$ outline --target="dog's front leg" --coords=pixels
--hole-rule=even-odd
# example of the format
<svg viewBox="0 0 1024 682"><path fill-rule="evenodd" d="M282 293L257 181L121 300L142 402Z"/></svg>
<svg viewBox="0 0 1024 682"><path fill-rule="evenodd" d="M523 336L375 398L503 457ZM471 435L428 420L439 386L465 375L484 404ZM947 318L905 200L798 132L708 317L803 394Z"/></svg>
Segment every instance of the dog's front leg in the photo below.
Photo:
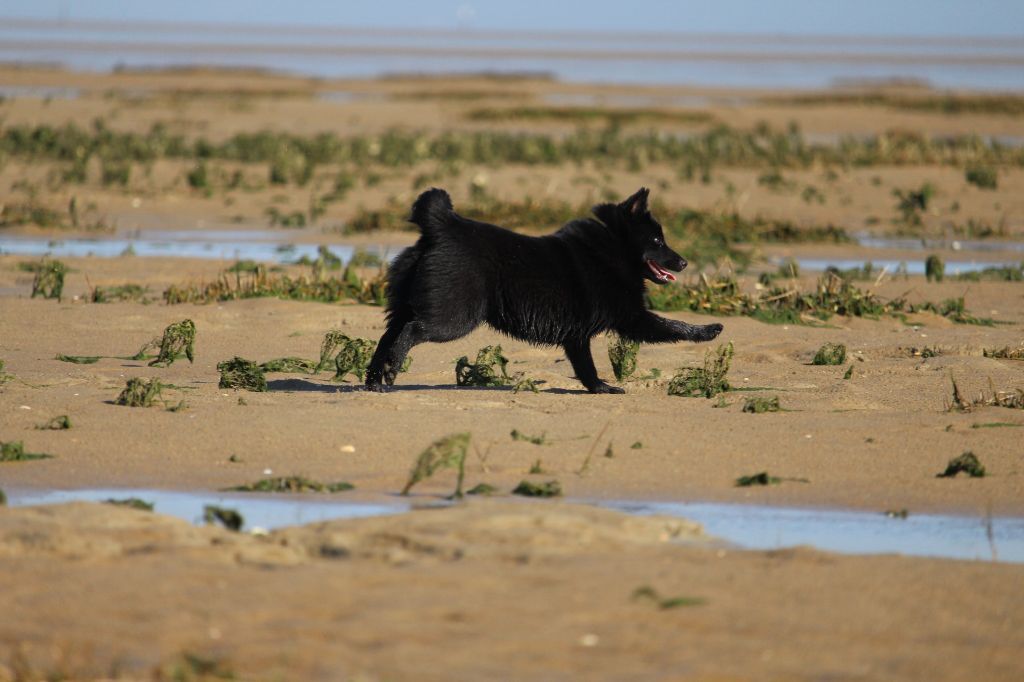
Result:
<svg viewBox="0 0 1024 682"><path fill-rule="evenodd" d="M628 324L620 326L615 330L623 337L632 340L645 343L662 343L682 341L704 342L712 340L717 337L724 327L720 324L694 325L683 322L664 318L649 311L645 312L632 320Z"/></svg>
<svg viewBox="0 0 1024 682"><path fill-rule="evenodd" d="M591 352L589 338L581 341L569 341L563 345L565 352L578 378L590 393L625 393L624 389L609 385L601 380L598 376Z"/></svg>

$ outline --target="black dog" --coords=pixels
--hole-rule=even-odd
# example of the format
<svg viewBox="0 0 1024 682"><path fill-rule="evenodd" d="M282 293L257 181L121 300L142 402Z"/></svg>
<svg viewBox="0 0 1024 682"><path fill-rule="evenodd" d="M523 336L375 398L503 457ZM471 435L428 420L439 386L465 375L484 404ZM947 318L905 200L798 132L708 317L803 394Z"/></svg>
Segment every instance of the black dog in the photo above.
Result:
<svg viewBox="0 0 1024 682"><path fill-rule="evenodd" d="M609 385L599 379L590 350L590 338L609 329L625 338L646 343L713 340L722 330L722 324L694 325L662 318L646 309L644 278L660 285L676 279L669 270L680 272L688 263L665 244L662 227L652 216L647 207L648 190L643 188L620 204L601 204L592 209L597 219L576 219L549 236L531 237L456 215L448 194L439 188L426 191L413 204L410 220L422 230L418 241L395 258L388 275L387 326L367 371L366 386L372 390L383 391L382 380L391 386L406 355L414 345L424 342L447 342L465 336L484 322L509 336L535 344L562 346L579 380L591 393L624 393L623 389Z"/></svg>

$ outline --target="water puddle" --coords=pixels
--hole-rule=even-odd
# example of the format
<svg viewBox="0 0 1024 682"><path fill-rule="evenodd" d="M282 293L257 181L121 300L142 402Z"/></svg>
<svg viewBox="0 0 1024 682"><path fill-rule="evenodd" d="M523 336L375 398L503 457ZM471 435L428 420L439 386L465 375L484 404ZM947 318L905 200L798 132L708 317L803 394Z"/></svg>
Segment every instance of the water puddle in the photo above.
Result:
<svg viewBox="0 0 1024 682"><path fill-rule="evenodd" d="M794 259L782 258L775 258L771 261L778 266L795 259L801 271L824 271L830 268L836 268L840 270L865 269L870 263L872 272L880 274L884 268L889 274L902 273L913 275L925 275L925 260L874 259L866 260L858 259L798 257ZM1017 263L998 261L947 261L945 263L945 275L950 276L973 272L979 272L987 269L1018 265Z"/></svg>
<svg viewBox="0 0 1024 682"><path fill-rule="evenodd" d="M365 93L348 91L328 90L324 90L316 93L315 98L321 101L337 104L350 104L355 102L377 100L383 99L383 97L374 93Z"/></svg>
<svg viewBox="0 0 1024 682"><path fill-rule="evenodd" d="M136 498L154 505L154 511L180 518L193 523L202 523L204 507L209 504L238 510L245 519L244 531L255 528L272 529L342 518L359 518L400 513L410 510L410 505L403 503L379 503L346 501L336 497L305 497L294 495L270 495L254 493L192 492L134 489L91 489L58 491L6 491L9 506L27 506L57 504L75 501L100 502L111 499Z"/></svg>
<svg viewBox="0 0 1024 682"><path fill-rule="evenodd" d="M916 556L1024 562L1024 518L994 517L989 521L976 517L911 513L907 518L894 518L873 512L790 508L740 504L626 501L584 501L628 514L677 516L701 523L708 534L743 548L762 550L807 545L824 550L850 554L895 553ZM94 489L59 491L7 490L9 506L24 506L135 497L154 504L154 511L201 524L204 505L217 505L237 510L245 519L245 530L256 528L272 529L334 519L367 517L408 512L412 506L405 501L389 500L385 502L347 501L339 497L119 489Z"/></svg>
<svg viewBox="0 0 1024 682"><path fill-rule="evenodd" d="M717 105L722 106L738 107L751 102L749 97L718 95L714 96L700 95L655 95L631 94L551 92L541 95L541 101L552 106L598 107L608 106L626 109L635 108L665 107L704 108Z"/></svg>
<svg viewBox="0 0 1024 682"><path fill-rule="evenodd" d="M0 85L0 99L13 99L26 97L30 98L47 99L77 99L80 95L80 89L70 87L33 86Z"/></svg>
<svg viewBox="0 0 1024 682"><path fill-rule="evenodd" d="M241 260L285 264L304 258L316 259L318 244L291 244L286 242L287 236L278 230L215 230L153 230L123 234L114 238L76 238L58 239L10 235L0 236L0 254L64 257L115 257L123 255L147 257L193 258L221 260ZM854 235L858 245L870 249L893 249L919 251L934 250L950 250L967 257L971 251L980 254L999 252L1024 254L1024 242L878 237L865 233ZM816 258L801 257L796 260L802 269L821 272L831 266L841 269L861 268L869 261L879 273L883 267L891 273L905 271L909 274L924 274L924 260ZM946 272L953 275L1018 264L1001 261L962 259L946 261ZM328 244L329 248L346 262L351 256L354 248L350 245ZM388 249L371 246L365 250L384 256L388 256ZM775 264L782 264L782 259L774 259ZM393 256L400 248L391 248Z"/></svg>
<svg viewBox="0 0 1024 682"><path fill-rule="evenodd" d="M854 235L858 245L867 248L912 250L917 251L938 250L997 252L1001 251L1024 252L1024 242L1017 242L990 240L937 239L916 237L879 237L864 233Z"/></svg>
<svg viewBox="0 0 1024 682"><path fill-rule="evenodd" d="M986 519L977 517L912 513L905 518L890 517L880 513L858 511L790 508L753 505L707 503L640 502L622 501L601 504L606 507L633 514L646 515L658 514L682 517L701 523L708 534L725 539L744 548L763 550L805 545L828 551L850 554L875 554L892 553L916 556L992 560L1019 563L1024 562L1024 518L991 517L991 543L988 536Z"/></svg>
<svg viewBox="0 0 1024 682"><path fill-rule="evenodd" d="M32 256L73 257L101 257L106 258L127 255L146 257L192 258L222 260L249 260L282 264L294 262L304 257L316 259L318 244L290 244L272 241L258 241L261 237L248 232L224 230L200 235L185 232L154 234L154 238L140 238L88 239L79 238L58 240L13 236L0 238L0 254ZM354 252L353 246L330 244L330 251L347 262ZM380 253L379 249L367 246L367 251Z"/></svg>

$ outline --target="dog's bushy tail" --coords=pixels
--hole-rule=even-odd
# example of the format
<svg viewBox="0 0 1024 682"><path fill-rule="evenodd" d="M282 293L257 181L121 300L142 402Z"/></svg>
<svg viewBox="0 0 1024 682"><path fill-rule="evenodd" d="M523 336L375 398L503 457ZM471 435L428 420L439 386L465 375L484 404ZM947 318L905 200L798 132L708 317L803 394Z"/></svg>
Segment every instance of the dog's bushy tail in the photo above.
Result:
<svg viewBox="0 0 1024 682"><path fill-rule="evenodd" d="M422 193L413 204L409 221L417 225L423 234L429 234L447 225L453 210L453 206L450 196L444 189L433 188Z"/></svg>

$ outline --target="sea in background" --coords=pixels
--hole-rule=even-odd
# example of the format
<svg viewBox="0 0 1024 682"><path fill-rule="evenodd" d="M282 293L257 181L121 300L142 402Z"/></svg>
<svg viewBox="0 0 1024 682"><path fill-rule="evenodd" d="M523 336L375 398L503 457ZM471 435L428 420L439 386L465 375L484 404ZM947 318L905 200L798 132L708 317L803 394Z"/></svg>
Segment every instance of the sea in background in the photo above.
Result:
<svg viewBox="0 0 1024 682"><path fill-rule="evenodd" d="M1004 91L1024 90L1024 37L918 37L718 34L485 30L481 29L377 29L298 25L256 25L150 21L6 19L0 22L0 62L56 64L78 70L147 69L199 66L261 69L323 78L369 78L400 74L534 74L572 82L794 89L813 89L854 84L910 84L945 89Z"/></svg>

